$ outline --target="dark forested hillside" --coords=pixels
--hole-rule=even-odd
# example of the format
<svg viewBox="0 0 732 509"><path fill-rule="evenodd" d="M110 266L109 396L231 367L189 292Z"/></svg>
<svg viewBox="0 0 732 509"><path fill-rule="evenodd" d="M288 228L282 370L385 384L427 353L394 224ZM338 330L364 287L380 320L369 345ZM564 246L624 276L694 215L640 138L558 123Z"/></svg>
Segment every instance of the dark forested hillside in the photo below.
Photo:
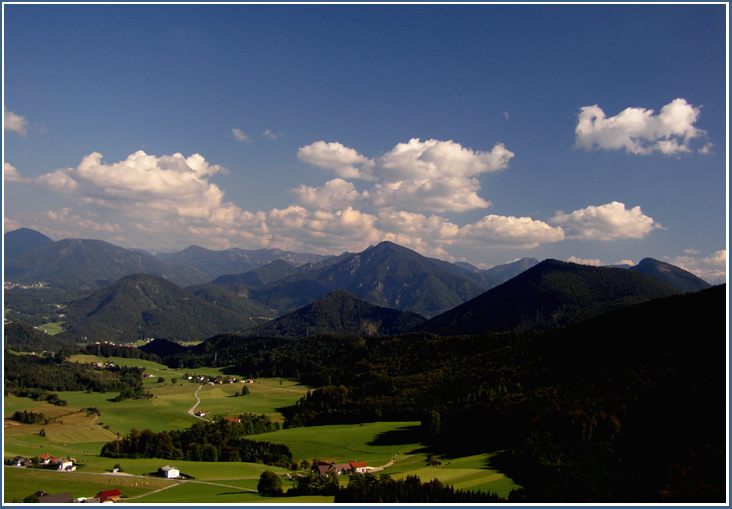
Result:
<svg viewBox="0 0 732 509"><path fill-rule="evenodd" d="M250 334L264 336L302 336L317 335L362 336L391 335L402 333L423 322L424 318L416 314L372 305L358 299L344 291L336 291L298 310L280 317L252 330Z"/></svg>
<svg viewBox="0 0 732 509"><path fill-rule="evenodd" d="M75 349L76 345L71 340L48 335L30 326L14 322L12 323L6 323L4 327L4 338L5 342L4 347L11 350L19 352L41 352L45 351L52 352L69 351Z"/></svg>
<svg viewBox="0 0 732 509"><path fill-rule="evenodd" d="M71 303L66 310L66 330L63 334L79 340L91 341L104 339L120 341L131 341L147 337L165 337L179 340L207 338L218 333L239 331L257 324L250 316L238 314L200 299L162 278L143 274L124 277L113 285Z"/></svg>
<svg viewBox="0 0 732 509"><path fill-rule="evenodd" d="M422 419L423 440L443 454L466 454L502 450L492 461L525 489L513 495L517 501L647 502L652 501L723 501L725 486L725 287L719 286L697 293L667 297L619 309L569 328L541 334L510 333L455 337L415 334L378 338L309 337L296 339L219 336L166 360L170 365L236 364L236 371L263 375L294 376L318 388L284 412L289 426L360 422L389 419Z"/></svg>
<svg viewBox="0 0 732 509"><path fill-rule="evenodd" d="M417 330L445 335L466 334L478 334L483 332L513 330L549 330L556 327L569 325L610 310L677 293L676 289L649 276L621 269L588 266L552 260L546 260L505 283L459 306L420 325Z"/></svg>

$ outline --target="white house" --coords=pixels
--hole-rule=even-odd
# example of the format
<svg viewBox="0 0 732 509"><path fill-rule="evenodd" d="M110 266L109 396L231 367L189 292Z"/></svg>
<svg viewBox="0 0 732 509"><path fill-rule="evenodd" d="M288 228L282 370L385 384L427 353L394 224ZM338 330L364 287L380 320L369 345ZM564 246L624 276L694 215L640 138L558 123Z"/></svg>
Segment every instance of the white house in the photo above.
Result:
<svg viewBox="0 0 732 509"><path fill-rule="evenodd" d="M164 477L170 479L175 479L180 477L180 472L177 468L170 466L165 466L161 468Z"/></svg>

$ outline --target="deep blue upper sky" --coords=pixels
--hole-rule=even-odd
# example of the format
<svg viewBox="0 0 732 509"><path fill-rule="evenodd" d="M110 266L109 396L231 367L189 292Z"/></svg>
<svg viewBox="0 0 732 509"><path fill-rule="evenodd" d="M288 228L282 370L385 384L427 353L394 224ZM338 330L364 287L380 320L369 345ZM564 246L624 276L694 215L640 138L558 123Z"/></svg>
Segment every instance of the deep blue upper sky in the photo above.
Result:
<svg viewBox="0 0 732 509"><path fill-rule="evenodd" d="M296 250L334 252L361 249L386 237L428 254L490 265L521 256L594 259L607 263L650 256L682 263L700 273L719 269L726 231L726 13L724 5L563 5L401 6L5 5L5 161L16 169L6 188L6 227L31 226L52 235L102 238L127 246L177 249L193 243L212 246L277 246ZM610 118L629 108L646 110L644 124L617 124L580 139L575 133L581 108L596 105ZM678 98L698 116L670 134L657 126L661 109ZM487 163L470 173L459 148L488 156L499 142L514 155L500 163ZM195 173L188 165L171 172L164 156L200 154L210 164L226 168ZM420 152L434 139L436 146L407 160L395 160L394 147L417 137ZM636 132L643 152L615 143L619 134ZM336 155L322 143L306 155L298 150L320 141L343 145ZM104 155L84 172L79 162L94 151ZM140 150L155 158L114 166ZM657 142L676 141L674 153L663 153ZM348 173L344 167L357 167L363 179ZM233 128L248 138L238 141Z"/></svg>

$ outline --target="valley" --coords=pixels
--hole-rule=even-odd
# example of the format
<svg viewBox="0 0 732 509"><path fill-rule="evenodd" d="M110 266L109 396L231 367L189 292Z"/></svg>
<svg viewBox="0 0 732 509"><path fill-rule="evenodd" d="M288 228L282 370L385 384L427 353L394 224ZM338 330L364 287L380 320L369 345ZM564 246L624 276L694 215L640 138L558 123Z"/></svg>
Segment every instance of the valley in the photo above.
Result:
<svg viewBox="0 0 732 509"><path fill-rule="evenodd" d="M6 285L4 434L5 502L26 500L38 491L86 497L117 488L128 502L367 502L377 499L421 501L632 501L719 500L723 485L724 340L725 287L711 285L678 267L649 258L629 267L596 267L553 260L524 259L486 270L429 258L387 241L362 251L328 258L278 251L236 254L196 249L147 261L157 274L108 272L95 261L113 253L125 259L125 252L105 245L99 257L82 255L98 287L58 279L39 262L18 284ZM191 275L204 272L211 281L183 287L165 278L176 269ZM45 454L74 471L12 465L40 461ZM97 244L62 242L64 257ZM157 471L167 464L180 470L182 478L163 479ZM269 475L282 486L271 492L259 485ZM42 240L36 250L53 254L53 241ZM246 273L216 273L246 264ZM135 250L130 260L148 255Z"/></svg>

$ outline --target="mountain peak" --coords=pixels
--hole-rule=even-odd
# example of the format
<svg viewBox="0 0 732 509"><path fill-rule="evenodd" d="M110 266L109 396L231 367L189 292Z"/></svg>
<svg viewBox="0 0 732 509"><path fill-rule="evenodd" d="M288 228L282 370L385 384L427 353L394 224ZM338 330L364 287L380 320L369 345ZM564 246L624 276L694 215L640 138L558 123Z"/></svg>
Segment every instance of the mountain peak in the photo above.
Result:
<svg viewBox="0 0 732 509"><path fill-rule="evenodd" d="M708 283L694 274L674 265L648 257L641 260L637 265L629 268L628 270L646 274L658 280L666 283L683 292L695 292L710 287Z"/></svg>

